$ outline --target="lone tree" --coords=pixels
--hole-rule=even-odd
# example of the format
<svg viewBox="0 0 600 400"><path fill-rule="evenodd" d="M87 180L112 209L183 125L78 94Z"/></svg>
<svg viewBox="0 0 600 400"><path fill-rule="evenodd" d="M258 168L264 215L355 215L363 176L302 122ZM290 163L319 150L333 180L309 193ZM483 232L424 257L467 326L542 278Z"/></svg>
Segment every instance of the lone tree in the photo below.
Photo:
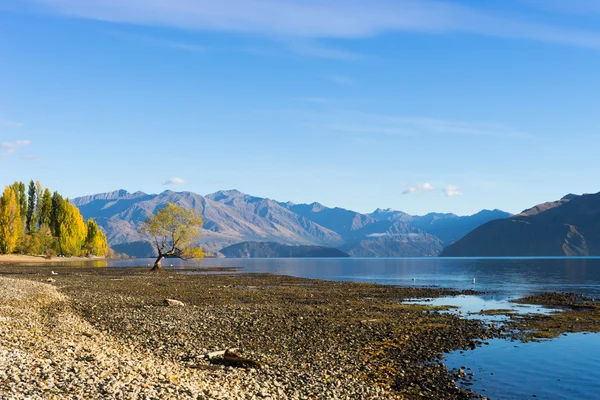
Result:
<svg viewBox="0 0 600 400"><path fill-rule="evenodd" d="M181 259L202 258L203 254L202 248L194 247L195 240L200 236L200 230L203 224L203 220L197 210L185 209L172 203L168 203L165 207L160 210L154 215L150 215L144 222L140 230L140 234L150 236L158 254L157 258L151 271L158 272L164 271L161 265L161 261L165 258L177 258Z"/></svg>

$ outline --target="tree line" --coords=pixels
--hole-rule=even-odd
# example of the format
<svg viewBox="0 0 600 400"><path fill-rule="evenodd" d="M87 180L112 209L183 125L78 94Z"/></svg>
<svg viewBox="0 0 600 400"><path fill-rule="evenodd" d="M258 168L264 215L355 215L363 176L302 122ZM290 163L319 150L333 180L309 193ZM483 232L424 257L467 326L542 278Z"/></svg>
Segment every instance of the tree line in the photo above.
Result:
<svg viewBox="0 0 600 400"><path fill-rule="evenodd" d="M106 257L109 253L109 247L105 235L94 220L90 218L86 223L77 207L70 203L69 199L63 197L56 191L52 193L48 188L43 188L39 181L35 182L31 180L27 188L23 182L16 182L6 187L0 199L0 254L14 254L43 255L51 257L57 254L67 256L99 256Z"/></svg>

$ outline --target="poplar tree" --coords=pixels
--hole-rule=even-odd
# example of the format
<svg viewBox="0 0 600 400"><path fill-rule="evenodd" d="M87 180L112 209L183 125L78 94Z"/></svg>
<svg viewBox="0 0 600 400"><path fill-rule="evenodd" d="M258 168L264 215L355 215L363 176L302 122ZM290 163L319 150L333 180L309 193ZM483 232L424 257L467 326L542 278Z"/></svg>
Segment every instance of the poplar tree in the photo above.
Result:
<svg viewBox="0 0 600 400"><path fill-rule="evenodd" d="M77 207L69 203L68 199L64 199L62 206L62 214L59 218L59 231L58 240L59 252L65 256L77 256L81 255L87 238L87 226Z"/></svg>
<svg viewBox="0 0 600 400"><path fill-rule="evenodd" d="M106 236L103 231L99 228L98 224L90 217L87 224L87 234L86 243L85 247L88 255L92 255L104 257L108 256L109 247L107 241Z"/></svg>
<svg viewBox="0 0 600 400"><path fill-rule="evenodd" d="M28 201L26 213L26 231L31 233L31 232L35 231L36 222L35 219L36 194L36 185L32 179L29 184L28 195Z"/></svg>
<svg viewBox="0 0 600 400"><path fill-rule="evenodd" d="M38 181L36 181L36 200L34 216L37 225L38 223L39 225L39 216L41 205L42 198L43 194L43 189L41 183Z"/></svg>
<svg viewBox="0 0 600 400"><path fill-rule="evenodd" d="M38 222L41 229L44 226L51 227L52 199L50 191L47 187L42 194L38 216Z"/></svg>
<svg viewBox="0 0 600 400"><path fill-rule="evenodd" d="M22 222L22 227L25 228L25 221L27 209L27 200L25 186L23 182L16 181L9 187L14 191L18 205L20 209L20 214Z"/></svg>
<svg viewBox="0 0 600 400"><path fill-rule="evenodd" d="M0 199L0 253L5 254L9 254L13 252L19 240L19 238L22 232L22 226L20 214L20 208L17 201L17 197L14 191L8 187L6 187L2 197Z"/></svg>
<svg viewBox="0 0 600 400"><path fill-rule="evenodd" d="M51 199L50 227L52 231L52 235L56 237L60 237L60 220L64 211L63 209L64 199L59 193L55 191L52 196Z"/></svg>

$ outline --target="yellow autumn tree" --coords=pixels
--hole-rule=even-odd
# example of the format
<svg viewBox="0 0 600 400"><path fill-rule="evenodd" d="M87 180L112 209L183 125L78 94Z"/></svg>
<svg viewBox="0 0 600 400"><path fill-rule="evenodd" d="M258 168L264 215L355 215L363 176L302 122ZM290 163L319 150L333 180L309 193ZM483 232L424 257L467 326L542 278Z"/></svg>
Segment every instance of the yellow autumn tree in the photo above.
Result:
<svg viewBox="0 0 600 400"><path fill-rule="evenodd" d="M59 231L58 242L59 252L65 256L81 256L86 242L87 234L87 226L77 207L69 203L68 199L64 199L62 206L62 214L59 223L60 224Z"/></svg>
<svg viewBox="0 0 600 400"><path fill-rule="evenodd" d="M18 242L23 229L22 227L21 220L20 209L15 192L7 186L4 191L3 195L0 199L0 253L5 254L9 254L13 252Z"/></svg>
<svg viewBox="0 0 600 400"><path fill-rule="evenodd" d="M87 224L87 235L85 247L85 250L89 256L90 255L104 257L108 256L109 249L107 241L106 236L103 231L99 228L98 224L90 217Z"/></svg>
<svg viewBox="0 0 600 400"><path fill-rule="evenodd" d="M161 261L165 258L178 258L182 259L199 258L203 258L203 252L201 248L194 246L196 241L199 237L203 222L202 218L198 211L191 209L185 209L173 203L169 203L154 215L150 215L148 219L144 221L140 230L140 234L150 238L158 254L152 270L156 272L162 271Z"/></svg>

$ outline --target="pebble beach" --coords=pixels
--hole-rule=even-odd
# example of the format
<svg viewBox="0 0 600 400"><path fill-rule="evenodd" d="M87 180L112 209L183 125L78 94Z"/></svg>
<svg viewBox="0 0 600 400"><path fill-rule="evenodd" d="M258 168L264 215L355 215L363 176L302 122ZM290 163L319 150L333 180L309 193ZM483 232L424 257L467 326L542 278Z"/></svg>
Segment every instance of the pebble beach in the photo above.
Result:
<svg viewBox="0 0 600 400"><path fill-rule="evenodd" d="M433 297L457 294L446 290L409 288L356 283L319 281L267 274L151 274L145 269L130 268L122 270L41 265L0 264L0 397L8 399L402 399L422 398L439 399L482 398L456 385L457 376L443 365L443 353L458 349L467 349L501 333L479 321L462 319L433 307L402 303L402 299ZM221 356L229 348L242 362L234 362ZM168 305L166 299L176 300L183 304Z"/></svg>

